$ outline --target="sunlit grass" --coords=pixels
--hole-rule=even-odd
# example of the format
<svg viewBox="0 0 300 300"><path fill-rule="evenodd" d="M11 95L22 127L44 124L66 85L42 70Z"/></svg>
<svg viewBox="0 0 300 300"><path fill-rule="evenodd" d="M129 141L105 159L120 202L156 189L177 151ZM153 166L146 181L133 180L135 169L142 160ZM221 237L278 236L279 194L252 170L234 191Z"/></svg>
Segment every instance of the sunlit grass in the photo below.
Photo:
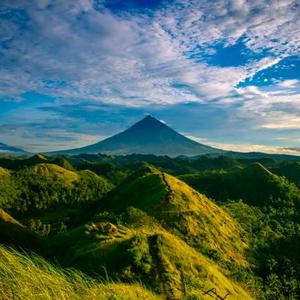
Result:
<svg viewBox="0 0 300 300"><path fill-rule="evenodd" d="M64 271L56 266L52 265L42 258L36 255L25 255L20 253L15 250L0 246L0 299L7 300L13 299L28 300L42 300L47 299L51 300L78 299L95 299L99 300L106 299L122 299L126 300L133 299L163 299L146 290L138 284L132 284L130 285L118 283L100 283L88 277L77 271L72 270Z"/></svg>

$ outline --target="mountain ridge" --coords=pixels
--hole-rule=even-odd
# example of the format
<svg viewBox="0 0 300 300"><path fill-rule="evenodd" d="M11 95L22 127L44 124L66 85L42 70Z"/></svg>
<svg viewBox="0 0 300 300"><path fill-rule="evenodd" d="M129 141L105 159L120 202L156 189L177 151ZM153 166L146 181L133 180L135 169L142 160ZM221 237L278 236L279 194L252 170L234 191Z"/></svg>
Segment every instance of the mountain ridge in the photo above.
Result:
<svg viewBox="0 0 300 300"><path fill-rule="evenodd" d="M5 144L0 142L0 154L20 154L18 155L28 154L28 152L20 148L19 148Z"/></svg>

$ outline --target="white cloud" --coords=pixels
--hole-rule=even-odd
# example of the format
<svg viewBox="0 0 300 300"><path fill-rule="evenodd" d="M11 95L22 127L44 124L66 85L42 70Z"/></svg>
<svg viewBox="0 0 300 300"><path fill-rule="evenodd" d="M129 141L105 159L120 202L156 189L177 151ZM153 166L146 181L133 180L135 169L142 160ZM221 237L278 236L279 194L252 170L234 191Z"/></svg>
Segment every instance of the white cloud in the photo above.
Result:
<svg viewBox="0 0 300 300"><path fill-rule="evenodd" d="M170 104L189 101L203 101L218 97L225 97L234 91L234 85L261 70L276 64L283 57L298 51L298 42L291 38L291 32L295 31L299 23L299 13L293 7L296 1L272 2L267 5L260 1L216 1L212 2L202 1L178 1L163 9L156 11L153 18L143 14L118 16L105 9L100 11L95 9L91 0L80 0L68 2L55 0L51 1L40 0L36 3L19 0L15 2L3 4L9 8L23 8L29 18L27 31L13 23L6 20L6 29L13 38L10 49L1 49L5 60L10 62L1 72L1 96L19 98L22 93L31 90L54 96L127 104L133 106L142 106L151 103ZM275 53L276 57L269 56L241 67L221 68L193 61L186 55L186 51L194 50L196 46L204 51L207 46L221 40L228 44L232 44L242 36L251 50L260 51L267 48ZM49 88L43 83L45 79L66 81L66 85ZM189 90L174 88L174 81L190 86Z"/></svg>
<svg viewBox="0 0 300 300"><path fill-rule="evenodd" d="M21 101L23 93L30 91L61 98L63 102L101 102L138 107L164 106L190 102L210 103L225 107L228 113L241 127L245 123L250 124L254 129L260 128L276 130L280 128L291 129L298 128L300 105L300 80L284 80L271 87L251 87L236 88L238 83L252 77L258 72L276 65L281 59L290 55L299 55L300 11L297 0L275 1L249 1L237 0L227 1L177 0L165 7L152 12L151 16L144 13L131 13L127 12L115 14L98 3L100 9L96 9L91 0L62 1L58 0L43 0L31 1L19 0L0 3L4 10L18 9L21 19L17 23L15 17L4 19L0 26L0 42L5 42L9 46L0 48L1 67L0 72L0 97L10 100ZM245 65L232 67L213 66L205 62L204 56L215 52L214 46L219 43L226 45L234 44L241 39L250 50L258 53L265 52L259 59L250 59ZM36 111L24 110L28 115L27 120L18 116L19 111L9 116L17 120L43 122L46 112L36 117ZM199 56L199 60L190 58L191 52ZM48 119L53 116L48 112Z"/></svg>
<svg viewBox="0 0 300 300"><path fill-rule="evenodd" d="M272 112L267 118L268 119L272 119L261 125L262 128L273 129L300 129L300 115L291 114L291 113L276 112Z"/></svg>
<svg viewBox="0 0 300 300"><path fill-rule="evenodd" d="M300 148L292 148L277 146L270 146L255 144L238 144L222 143L212 142L206 139L203 139L192 136L188 137L200 143L204 143L213 147L229 151L234 151L247 153L248 152L258 152L274 154L281 154L300 155Z"/></svg>
<svg viewBox="0 0 300 300"><path fill-rule="evenodd" d="M36 129L24 126L12 126L11 129L2 130L0 136L2 141L4 141L8 144L25 150L31 152L46 152L60 150L64 150L82 147L88 145L93 144L105 138L105 136L93 134L81 133L76 132L62 129L46 129L42 130L38 128Z"/></svg>
<svg viewBox="0 0 300 300"><path fill-rule="evenodd" d="M293 79L295 80L285 80L279 83L278 82L278 86L285 88L295 88L300 85L300 84L299 80Z"/></svg>

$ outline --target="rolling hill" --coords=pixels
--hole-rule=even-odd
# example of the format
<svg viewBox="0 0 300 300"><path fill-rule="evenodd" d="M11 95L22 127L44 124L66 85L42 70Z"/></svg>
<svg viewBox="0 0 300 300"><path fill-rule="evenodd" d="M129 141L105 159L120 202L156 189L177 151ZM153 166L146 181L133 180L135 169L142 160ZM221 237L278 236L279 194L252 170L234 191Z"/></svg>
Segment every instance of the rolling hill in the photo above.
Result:
<svg viewBox="0 0 300 300"><path fill-rule="evenodd" d="M146 117L129 128L122 132L97 143L92 145L80 148L54 152L49 154L53 155L62 154L77 154L86 153L90 154L97 153L104 153L122 155L130 154L134 153L139 154L150 154L175 156L184 155L189 156L206 154L211 153L223 153L224 151L219 149L213 148L196 142L180 134L163 123L151 116L146 116Z"/></svg>
<svg viewBox="0 0 300 300"><path fill-rule="evenodd" d="M191 174L180 176L178 177L187 183L192 187L198 191L204 193L210 197L220 201L244 199L249 204L261 206L271 204L271 202L279 200L297 202L300 198L300 191L295 185L284 178L276 175L259 163L255 163L243 168L238 168L226 171L220 171L204 172L196 174Z"/></svg>
<svg viewBox="0 0 300 300"><path fill-rule="evenodd" d="M105 277L109 276L112 280L117 279L127 282L141 282L146 286L159 294L163 294L166 299L181 299L185 296L209 300L215 295L206 292L215 288L218 295L223 297L228 293L232 299L253 299L250 295L239 285L226 276L224 271L214 262L188 245L178 237L169 233L144 213L132 208L128 214L132 214L130 219L126 214L126 226L109 221L104 216L99 220L95 220L84 226L56 237L50 246L49 250L56 253L62 253L57 258L65 263L65 267L73 266L91 275L97 274ZM143 214L143 220L139 219ZM135 219L137 223L131 221Z"/></svg>
<svg viewBox="0 0 300 300"><path fill-rule="evenodd" d="M0 207L0 243L12 246L19 247L23 249L30 249L35 251L41 248L42 244L42 240L37 234L33 232L28 229L23 225L16 220L2 209Z"/></svg>
<svg viewBox="0 0 300 300"><path fill-rule="evenodd" d="M4 209L26 225L44 235L62 230L62 228L71 228L85 222L88 217L94 213L89 211L93 203L100 201L102 197L114 187L112 183L101 175L98 175L89 170L75 171L71 171L63 168L55 164L47 163L38 163L38 164L15 171L10 171L0 168L0 207Z"/></svg>
<svg viewBox="0 0 300 300"><path fill-rule="evenodd" d="M292 182L294 182L300 189L300 161L298 160L296 161L284 161L279 164L278 164L271 169L275 174L286 177L286 178Z"/></svg>
<svg viewBox="0 0 300 300"><path fill-rule="evenodd" d="M299 189L285 178L275 174L284 173L296 182L298 174L298 161L283 161L272 159L235 159L222 156L205 156L196 158L159 156L136 154L126 156L83 154L75 156L53 157L38 155L22 158L3 158L0 162L0 279L0 299L4 288L6 295L16 289L15 297L34 299L35 292L41 297L59 298L110 299L204 299L266 299L296 299L299 294L299 259L298 248L300 216L299 210L300 194ZM48 280L42 285L35 279L41 275ZM36 251L42 258L27 252ZM59 267L50 265L49 262L59 263ZM5 247L14 246L17 250Z"/></svg>
<svg viewBox="0 0 300 300"><path fill-rule="evenodd" d="M103 209L119 213L126 210L129 207L134 207L140 209L156 219L165 228L201 251L219 256L224 260L231 260L242 266L245 262L243 257L246 246L241 236L242 230L238 223L220 208L217 206L204 195L199 193L180 180L166 173L161 172L155 168L149 165L145 165L130 176L102 200L103 205Z"/></svg>

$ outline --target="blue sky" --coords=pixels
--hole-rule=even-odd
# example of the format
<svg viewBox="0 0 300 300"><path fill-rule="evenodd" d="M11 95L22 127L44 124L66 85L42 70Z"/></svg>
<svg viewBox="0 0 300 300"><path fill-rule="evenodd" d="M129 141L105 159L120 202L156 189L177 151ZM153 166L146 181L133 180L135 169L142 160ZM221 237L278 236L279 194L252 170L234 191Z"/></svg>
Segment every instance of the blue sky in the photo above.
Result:
<svg viewBox="0 0 300 300"><path fill-rule="evenodd" d="M78 147L98 141L125 128L149 113L162 120L180 132L201 142L227 149L246 151L291 152L287 148L300 148L300 0L281 0L273 1L251 0L214 1L190 0L147 1L135 0L75 0L71 1L51 0L2 0L0 4L0 142L22 147L31 151L42 151Z"/></svg>

